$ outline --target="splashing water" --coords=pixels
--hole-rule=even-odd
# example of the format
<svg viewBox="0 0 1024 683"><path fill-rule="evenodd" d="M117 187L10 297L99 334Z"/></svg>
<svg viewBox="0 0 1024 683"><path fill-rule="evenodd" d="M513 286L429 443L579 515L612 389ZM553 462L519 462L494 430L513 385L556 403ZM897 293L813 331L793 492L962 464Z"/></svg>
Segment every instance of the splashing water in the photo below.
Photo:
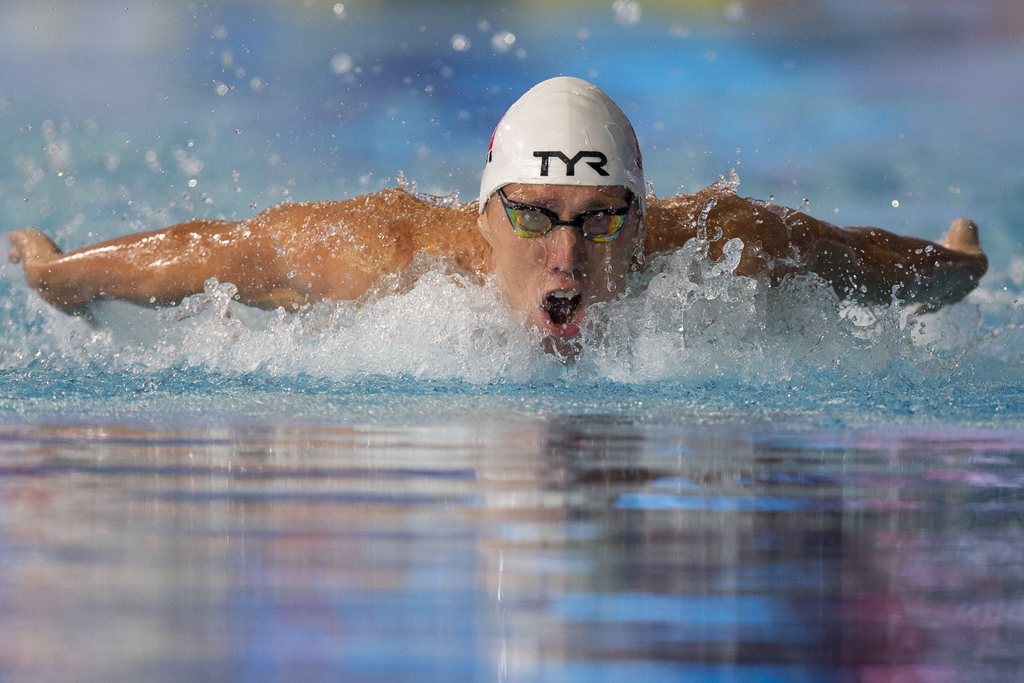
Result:
<svg viewBox="0 0 1024 683"><path fill-rule="evenodd" d="M730 239L718 261L708 258L708 240L692 239L682 249L653 258L643 273L633 274L622 297L592 308L576 362L566 364L540 350L540 333L525 328L521 317L507 306L492 282L479 283L442 258L419 256L407 273L385 280L359 302L317 305L296 314L251 309L234 301L235 286L211 280L204 291L175 307L152 311L110 301L94 307L92 324L51 310L22 288L12 291L5 306L7 332L0 360L0 370L47 372L72 377L87 369L142 377L195 372L216 377L256 377L263 381L311 378L331 382L440 382L459 387L517 387L543 394L571 384L574 398L591 401L615 387L703 410L820 410L831 404L844 413L892 409L908 416L963 403L954 397L971 381L998 381L1007 364L1024 359L1024 335L1013 326L982 334L978 307L964 303L927 316L898 304L874 308L844 307L827 285L814 277L790 277L777 287L735 273L744 244Z"/></svg>

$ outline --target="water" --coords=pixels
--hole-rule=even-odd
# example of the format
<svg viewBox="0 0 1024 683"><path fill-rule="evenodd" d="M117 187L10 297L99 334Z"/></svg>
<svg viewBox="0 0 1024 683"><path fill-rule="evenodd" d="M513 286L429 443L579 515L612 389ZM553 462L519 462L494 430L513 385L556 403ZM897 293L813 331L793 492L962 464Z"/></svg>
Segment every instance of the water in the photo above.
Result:
<svg viewBox="0 0 1024 683"><path fill-rule="evenodd" d="M349 197L404 182L430 194L473 198L486 139L502 110L533 83L560 72L593 79L619 101L636 126L656 192L696 191L736 169L740 193L806 209L820 218L936 238L958 214L978 220L993 267L964 303L927 316L906 307L847 308L811 278L769 290L701 257L698 245L661 259L605 310L574 365L546 356L491 289L468 282L443 261L422 260L412 289L387 281L366 306L320 306L298 316L251 310L232 303L229 283L215 283L177 308L146 312L115 302L96 307L92 322L55 313L26 291L14 266L3 265L0 359L0 674L4 680L771 680L1012 680L1021 664L1022 363L1022 153L1018 117L1024 16L1013 2L713 4L605 3L542 8L534 4L376 5L353 3L8 3L0 11L0 195L6 228L37 227L69 248L194 217L243 217L281 201Z"/></svg>

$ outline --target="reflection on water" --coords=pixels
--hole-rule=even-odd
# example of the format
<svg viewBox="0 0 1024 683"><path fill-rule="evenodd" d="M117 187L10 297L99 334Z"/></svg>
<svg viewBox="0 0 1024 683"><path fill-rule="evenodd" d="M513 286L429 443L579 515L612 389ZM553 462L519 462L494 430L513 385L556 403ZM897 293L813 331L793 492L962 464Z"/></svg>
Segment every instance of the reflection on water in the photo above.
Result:
<svg viewBox="0 0 1024 683"><path fill-rule="evenodd" d="M279 427L162 431L123 427L5 427L0 448L0 671L4 680L678 680L997 680L1023 663L1019 523L1024 504L1018 434L810 433L750 433L741 429L638 426L596 416L541 420L507 419L415 427Z"/></svg>

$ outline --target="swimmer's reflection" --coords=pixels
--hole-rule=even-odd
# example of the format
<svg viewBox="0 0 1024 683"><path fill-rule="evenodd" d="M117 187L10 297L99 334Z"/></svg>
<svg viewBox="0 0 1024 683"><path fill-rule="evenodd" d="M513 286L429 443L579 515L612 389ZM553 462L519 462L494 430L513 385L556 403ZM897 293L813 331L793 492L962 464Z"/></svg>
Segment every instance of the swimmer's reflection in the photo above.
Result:
<svg viewBox="0 0 1024 683"><path fill-rule="evenodd" d="M923 514L887 476L882 490L857 494L841 507L844 490L816 449L768 447L729 429L646 426L604 415L531 420L472 421L447 427L271 427L162 432L117 426L62 426L4 431L2 465L5 605L0 621L5 661L35 662L35 673L53 673L44 654L68 651L61 661L90 666L95 651L75 645L78 624L90 623L90 640L115 641L143 621L147 647L119 653L120 670L150 670L154 661L230 669L239 662L271 662L282 671L318 669L351 674L374 652L378 669L400 677L415 669L449 681L471 670L486 679L499 669L513 678L560 677L566 667L591 665L611 677L640 662L671 667L804 667L815 672L866 671L865 676L897 677L921 662L970 661L1016 651L1018 588L1016 526L973 522L966 504L980 496L976 489L942 501L934 491L927 503L949 515ZM837 463L862 468L856 450ZM903 473L904 460L893 457L892 473Z"/></svg>
<svg viewBox="0 0 1024 683"><path fill-rule="evenodd" d="M655 430L605 416L555 418L516 437L520 467L525 470L531 458L536 495L517 506L508 491L500 491L492 501L501 511L501 535L481 544L485 584L494 597L501 628L498 647L506 667L518 662L520 673L582 661L657 661L696 665L744 665L767 662L826 667L841 660L841 636L835 615L840 593L839 563L844 543L840 513L801 514L762 510L750 501L773 494L749 484L766 465L755 444L737 435ZM625 504L640 495L647 505Z"/></svg>

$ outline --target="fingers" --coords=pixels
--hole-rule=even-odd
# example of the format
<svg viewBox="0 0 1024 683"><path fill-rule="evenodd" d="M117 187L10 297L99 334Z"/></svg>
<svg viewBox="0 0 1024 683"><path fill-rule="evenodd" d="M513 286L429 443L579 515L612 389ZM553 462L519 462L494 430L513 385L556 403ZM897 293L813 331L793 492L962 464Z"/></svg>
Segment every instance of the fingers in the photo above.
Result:
<svg viewBox="0 0 1024 683"><path fill-rule="evenodd" d="M978 226L972 221L961 217L953 221L947 234L940 242L941 245L953 250L970 254L981 254Z"/></svg>
<svg viewBox="0 0 1024 683"><path fill-rule="evenodd" d="M32 229L25 229L12 232L8 237L9 242L13 245L8 252L8 260L13 263L21 263L31 259L43 259L58 255L62 252L51 239L39 231Z"/></svg>

